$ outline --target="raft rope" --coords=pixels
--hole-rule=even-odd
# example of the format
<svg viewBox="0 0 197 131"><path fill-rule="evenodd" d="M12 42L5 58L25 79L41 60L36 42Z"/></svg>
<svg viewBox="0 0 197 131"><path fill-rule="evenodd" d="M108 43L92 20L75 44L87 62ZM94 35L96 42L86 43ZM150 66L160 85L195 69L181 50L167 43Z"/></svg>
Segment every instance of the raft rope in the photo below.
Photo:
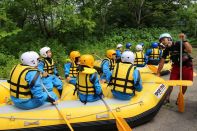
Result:
<svg viewBox="0 0 197 131"><path fill-rule="evenodd" d="M0 116L0 119L10 119L12 121L17 120L15 119L22 120L63 120L63 118L30 118L16 117L12 116L4 117ZM73 117L67 119L70 119L68 120L82 118L94 115L105 113L109 111L110 110L105 110L107 111L103 111L99 112L86 115ZM143 101L141 101L134 103L125 105L123 106L117 107L114 109L111 110L116 110L114 111L119 112L121 108L123 108L134 105L139 104L141 106L143 103ZM72 115L67 115L67 117L70 116Z"/></svg>

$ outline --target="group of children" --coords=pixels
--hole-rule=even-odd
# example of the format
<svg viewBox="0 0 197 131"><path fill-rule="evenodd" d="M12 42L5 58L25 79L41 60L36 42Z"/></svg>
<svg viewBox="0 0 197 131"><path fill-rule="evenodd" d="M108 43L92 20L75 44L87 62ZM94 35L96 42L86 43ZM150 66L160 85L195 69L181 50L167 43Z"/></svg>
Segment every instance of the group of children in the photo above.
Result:
<svg viewBox="0 0 197 131"><path fill-rule="evenodd" d="M121 62L116 62L116 51L111 49L106 51L106 59L103 59L101 65L102 69L102 73L100 75L100 79L97 72L94 68L94 57L88 54L84 55L80 55L79 51L72 51L70 54L70 59L66 62L64 66L65 76L65 80L75 86L75 90L81 102L85 103L88 102L92 102L98 100L102 97L103 93L102 92L101 83L106 82L112 87L112 93L116 98L126 100L130 99L134 94L135 90L140 91L142 88L141 83L141 79L138 71L134 68L133 64L134 60L134 54L130 51L126 51L121 54ZM52 58L52 53L50 47L44 47L40 49L40 57L35 51L29 51L22 54L20 59L22 63L17 65L12 69L9 81L10 85L11 98L15 106L19 108L26 109L30 109L38 107L42 105L46 102L50 102L56 105L58 98L53 91L54 86L58 89L60 95L62 94L63 84L56 68L55 63ZM47 94L42 88L46 88L50 95ZM139 87L134 89L134 86ZM127 70L122 70L126 68ZM107 73L110 72L110 75Z"/></svg>
<svg viewBox="0 0 197 131"><path fill-rule="evenodd" d="M100 67L101 67L101 72L99 75L94 68L94 56L87 54L82 56L79 51L72 51L69 56L69 58L64 66L65 81L75 86L75 90L81 102L85 103L88 102L92 102L98 100L102 97L103 93L102 92L101 83L107 83L112 89L112 93L115 98L125 100L129 100L135 95L135 91L142 91L142 83L139 71L134 67L142 67L146 64L158 64L157 62L160 58L162 52L158 47L158 43L152 43L151 48L147 50L146 54L144 54L143 49L143 44L138 44L136 47L136 51L134 54L130 49L132 45L131 43L126 43L126 49L123 53L122 50L123 44L117 44L117 50L110 49L106 51L106 58L102 60ZM55 86L58 90L60 95L62 94L63 86L62 79L59 75L53 59L52 58L52 53L50 47L44 47L40 49L40 57L36 52L32 51L26 52L21 55L21 60L22 64L16 65L11 72L10 79L9 81L10 85L11 98L15 106L24 109L30 109L38 107L46 101L50 102L54 105L58 99L57 95L52 91ZM50 95L49 96L42 88L46 88ZM46 87L41 87L44 85Z"/></svg>
<svg viewBox="0 0 197 131"><path fill-rule="evenodd" d="M140 43L136 45L135 50L136 48L135 55L135 60L134 65L138 67L143 67L147 64L156 65L158 65L162 55L162 53L165 48L166 47L161 44L162 43L153 42L151 44L151 48L147 49L146 53L143 48L144 44L145 43ZM123 50L123 46L122 44L118 44L117 46L116 53L116 61L119 62L121 57L121 53ZM131 49L132 44L127 42L125 51L131 50ZM166 63L169 62L169 57L167 60L166 58Z"/></svg>
<svg viewBox="0 0 197 131"><path fill-rule="evenodd" d="M49 47L43 47L40 51L40 57L36 52L32 51L29 51L22 54L20 59L22 63L15 66L12 70L10 74L10 78L8 81L10 84L10 89L11 99L16 107L18 107L24 109L30 109L38 107L42 105L47 101L56 104L57 102L58 97L56 95L53 91L53 87L55 86L58 90L60 94L61 95L63 87L63 84L58 73L53 60L52 57L52 53ZM42 89L46 88L49 94L49 95Z"/></svg>

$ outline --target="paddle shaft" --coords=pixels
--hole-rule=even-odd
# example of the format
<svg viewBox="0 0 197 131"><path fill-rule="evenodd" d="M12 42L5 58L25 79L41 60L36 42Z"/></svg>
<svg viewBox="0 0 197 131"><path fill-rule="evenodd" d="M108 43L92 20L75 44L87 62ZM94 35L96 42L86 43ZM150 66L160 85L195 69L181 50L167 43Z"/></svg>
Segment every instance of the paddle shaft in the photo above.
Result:
<svg viewBox="0 0 197 131"><path fill-rule="evenodd" d="M70 123L60 110L56 104L55 105L55 106L59 113L63 118L71 131L75 131L74 130L71 125ZM41 83L41 84L43 88L47 94L48 96L52 98L51 96L42 82Z"/></svg>
<svg viewBox="0 0 197 131"><path fill-rule="evenodd" d="M183 45L182 47L183 42L181 37L180 46L180 80L182 80L182 53ZM180 91L182 94L182 86L180 86Z"/></svg>
<svg viewBox="0 0 197 131"><path fill-rule="evenodd" d="M0 85L9 90L10 90L10 88L4 85L0 82Z"/></svg>
<svg viewBox="0 0 197 131"><path fill-rule="evenodd" d="M184 98L182 90L182 84L180 87L180 91L178 99L179 99L178 108L179 112L184 112ZM181 37L180 46L180 80L182 80L182 56L183 42L183 37Z"/></svg>
<svg viewBox="0 0 197 131"><path fill-rule="evenodd" d="M103 60L103 59L94 53L91 53L101 60Z"/></svg>
<svg viewBox="0 0 197 131"><path fill-rule="evenodd" d="M123 131L126 131L125 127L123 126L121 122L116 115L109 106L106 102L102 97L100 97L103 102L107 108L112 114L114 117L118 122L123 129Z"/></svg>

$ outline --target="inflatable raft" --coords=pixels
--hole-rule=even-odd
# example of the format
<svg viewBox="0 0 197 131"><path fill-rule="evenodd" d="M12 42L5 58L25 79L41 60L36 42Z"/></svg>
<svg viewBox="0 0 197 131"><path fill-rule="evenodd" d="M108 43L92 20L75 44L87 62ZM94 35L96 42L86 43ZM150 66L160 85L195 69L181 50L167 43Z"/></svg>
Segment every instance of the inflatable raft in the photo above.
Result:
<svg viewBox="0 0 197 131"><path fill-rule="evenodd" d="M161 71L161 76L166 75L168 75L169 74L172 67L171 68L172 63L170 62L166 63L165 62L163 69ZM96 60L94 64L94 68L99 72L97 73L101 73L101 60ZM146 66L144 67L138 67L139 71L142 73L154 73ZM158 66L154 66L157 68L158 68Z"/></svg>
<svg viewBox="0 0 197 131"><path fill-rule="evenodd" d="M130 100L124 101L113 98L111 92L111 88L104 84L102 86L103 91L104 95L104 99L116 114L116 115L121 117L125 119L129 123L131 127L134 127L144 123L152 119L157 113L162 105L165 98L169 91L167 85L161 84L156 84L153 82L164 80L161 78L157 77L152 74L143 73L142 75L143 84L143 88L141 92L136 92L136 95ZM75 87L69 84L65 84L61 98L62 99L59 103L58 106L64 114L71 124L75 131L76 130L116 130L115 120L111 113L107 109L103 102L99 100L95 102L90 102L84 105L84 104L80 102L76 95L73 95L74 88ZM16 108L15 106L5 103L0 105L0 130L57 130L68 129L68 128L63 119L56 109L54 105L47 103L40 107L35 109L29 110L24 110ZM0 96L9 90L4 90L4 92L0 92ZM9 83L3 82L4 85L8 85ZM0 89L5 88L5 87L0 86Z"/></svg>

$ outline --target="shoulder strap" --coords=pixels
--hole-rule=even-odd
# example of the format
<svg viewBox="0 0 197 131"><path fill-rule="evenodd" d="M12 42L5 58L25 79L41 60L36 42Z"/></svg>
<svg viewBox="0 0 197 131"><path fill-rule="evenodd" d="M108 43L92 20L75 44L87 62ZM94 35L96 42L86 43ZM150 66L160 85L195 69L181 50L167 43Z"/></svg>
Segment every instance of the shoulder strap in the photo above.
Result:
<svg viewBox="0 0 197 131"><path fill-rule="evenodd" d="M140 73L138 69L138 76L137 81L138 85L140 81L141 76L140 78ZM134 85L133 87L132 91L133 89L133 93L135 96L135 94L136 89ZM134 68L134 70L135 70L135 69ZM133 82L133 84L134 84L134 83Z"/></svg>
<svg viewBox="0 0 197 131"><path fill-rule="evenodd" d="M105 62L110 61L107 59L103 59L101 63L101 71L103 68L103 66Z"/></svg>
<svg viewBox="0 0 197 131"><path fill-rule="evenodd" d="M119 63L117 63L115 73L114 79L114 83L112 84L116 85L117 75L118 75ZM113 90L115 90L115 86L114 85ZM112 77L112 79L113 79L113 78Z"/></svg>
<svg viewBox="0 0 197 131"><path fill-rule="evenodd" d="M94 76L92 80L90 80L90 81L93 85L96 79L97 73L96 71L95 73L90 76L94 75Z"/></svg>
<svg viewBox="0 0 197 131"><path fill-rule="evenodd" d="M103 59L102 61L102 65L106 62L110 60L106 59Z"/></svg>
<svg viewBox="0 0 197 131"><path fill-rule="evenodd" d="M141 79L139 70L136 71L138 71L138 74L137 83L141 82L140 81L140 77Z"/></svg>
<svg viewBox="0 0 197 131"><path fill-rule="evenodd" d="M32 81L31 80L31 84L29 86L31 89L33 87L40 74L40 72L38 70Z"/></svg>

